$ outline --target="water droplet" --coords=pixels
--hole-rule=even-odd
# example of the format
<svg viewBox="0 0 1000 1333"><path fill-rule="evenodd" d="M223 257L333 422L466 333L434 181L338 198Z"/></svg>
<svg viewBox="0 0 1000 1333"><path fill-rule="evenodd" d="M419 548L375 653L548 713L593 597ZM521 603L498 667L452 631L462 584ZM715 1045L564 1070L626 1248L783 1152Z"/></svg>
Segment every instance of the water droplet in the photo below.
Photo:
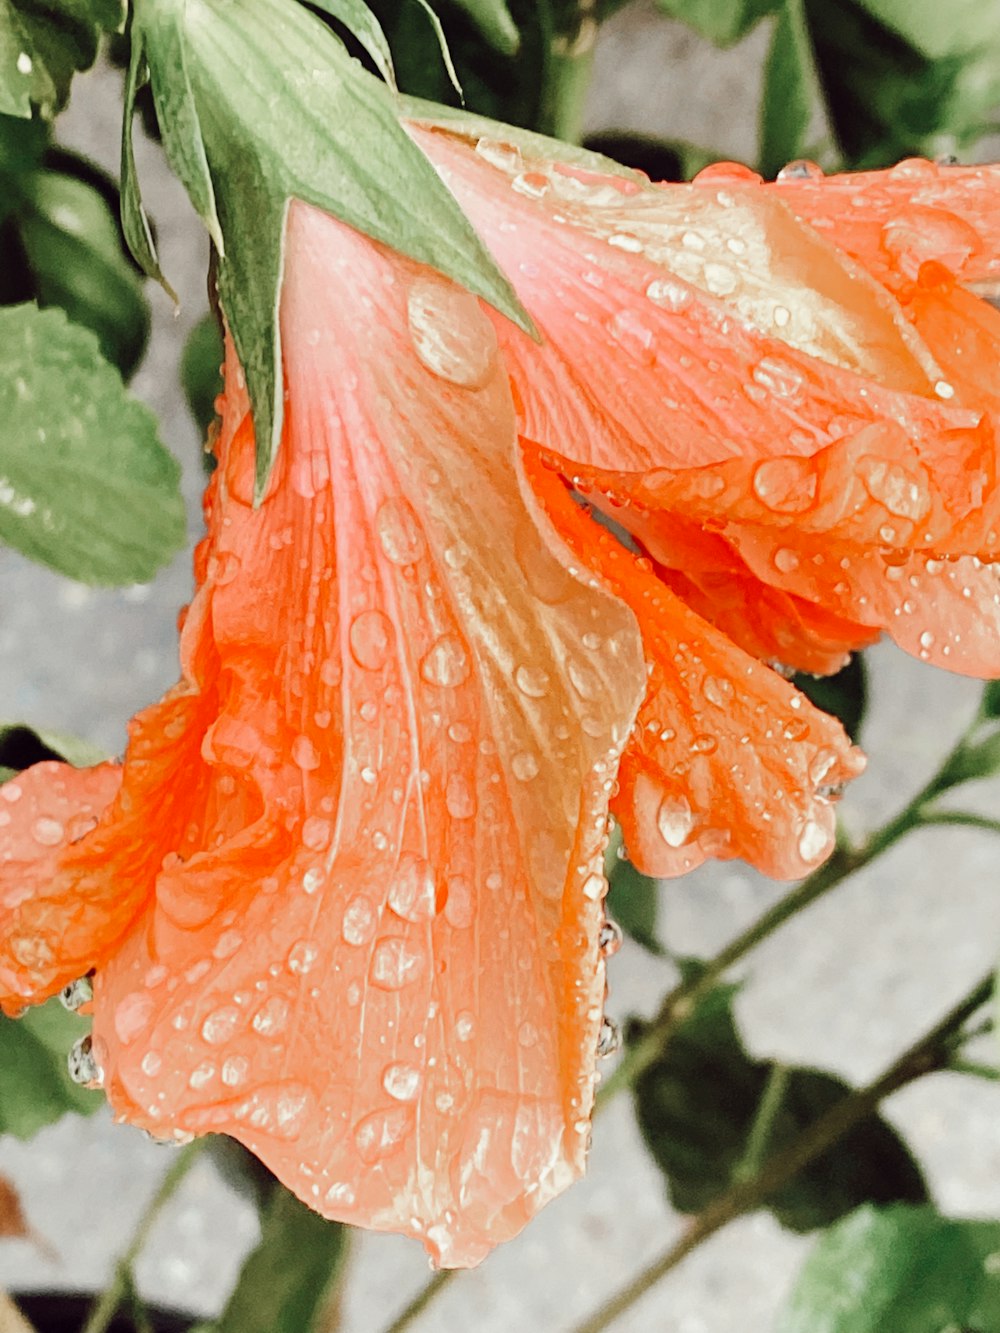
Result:
<svg viewBox="0 0 1000 1333"><path fill-rule="evenodd" d="M306 819L302 829L302 841L304 846L311 851L321 851L328 846L332 833L332 826L330 820L317 816L313 816ZM306 874L317 876L317 882L313 886L312 892L318 885L318 880L322 878L321 872L311 871Z"/></svg>
<svg viewBox="0 0 1000 1333"><path fill-rule="evenodd" d="M73 1013L78 1010L84 1005L90 1003L93 998L93 984L89 975L69 983L60 993L60 999L65 1008Z"/></svg>
<svg viewBox="0 0 1000 1333"><path fill-rule="evenodd" d="M776 177L777 181L802 179L821 180L824 176L823 170L813 161L805 159L795 159L779 170Z"/></svg>
<svg viewBox="0 0 1000 1333"><path fill-rule="evenodd" d="M160 1071L162 1067L162 1057L156 1052L152 1051L148 1051L143 1057L140 1063L141 1071L148 1077L155 1077Z"/></svg>
<svg viewBox="0 0 1000 1333"><path fill-rule="evenodd" d="M287 965L290 972L303 975L309 973L313 968L320 952L315 944L306 940L299 940L292 946L287 957Z"/></svg>
<svg viewBox="0 0 1000 1333"><path fill-rule="evenodd" d="M708 754L714 753L718 747L718 740L713 736L706 733L698 733L692 739L690 749L695 753Z"/></svg>
<svg viewBox="0 0 1000 1333"><path fill-rule="evenodd" d="M795 457L785 457L765 460L754 471L752 484L755 495L766 506L775 512L788 513L803 512L813 504L817 488L817 477L813 466L809 459Z"/></svg>
<svg viewBox="0 0 1000 1333"><path fill-rule="evenodd" d="M457 1039L464 1042L471 1040L475 1031L475 1022L473 1014L467 1011L460 1011L456 1018L455 1031Z"/></svg>
<svg viewBox="0 0 1000 1333"><path fill-rule="evenodd" d="M64 825L55 819L46 817L37 818L32 827L33 838L40 844L47 847L54 847L61 843L65 835Z"/></svg>
<svg viewBox="0 0 1000 1333"><path fill-rule="evenodd" d="M779 573L789 574L793 573L799 568L800 558L797 552L790 548L778 548L773 554L773 563Z"/></svg>
<svg viewBox="0 0 1000 1333"><path fill-rule="evenodd" d="M518 1029L518 1043L523 1048L530 1048L537 1044L538 1038L538 1031L534 1024L524 1020L520 1025Z"/></svg>
<svg viewBox="0 0 1000 1333"><path fill-rule="evenodd" d="M252 1022L252 1028L263 1036L277 1036L285 1029L290 1013L290 1008L288 1002L280 996L274 996L265 1001L254 1016Z"/></svg>
<svg viewBox="0 0 1000 1333"><path fill-rule="evenodd" d="M516 779L526 782L535 778L540 770L537 758L529 752L521 752L513 756L511 762L511 769Z"/></svg>
<svg viewBox="0 0 1000 1333"><path fill-rule="evenodd" d="M392 625L387 616L377 608L359 614L350 625L349 640L351 653L358 665L369 670L379 670L386 664L394 642L394 633Z"/></svg>
<svg viewBox="0 0 1000 1333"><path fill-rule="evenodd" d="M609 320L607 326L611 336L638 365L650 367L656 363L656 340L654 331L645 324L640 316L634 311L626 308L618 311Z"/></svg>
<svg viewBox="0 0 1000 1333"><path fill-rule="evenodd" d="M216 1066L210 1062L201 1062L191 1073L188 1079L188 1086L194 1090L199 1090L204 1087L216 1076Z"/></svg>
<svg viewBox="0 0 1000 1333"><path fill-rule="evenodd" d="M408 320L410 333L417 356L430 371L442 379L465 388L481 388L488 382L497 359L497 342L493 325L480 309L475 297L443 278L417 278L411 286L408 298Z"/></svg>
<svg viewBox="0 0 1000 1333"><path fill-rule="evenodd" d="M657 305L672 312L677 313L683 310L691 304L694 296L693 290L676 279L657 278L649 283L645 293L648 299Z"/></svg>
<svg viewBox="0 0 1000 1333"><path fill-rule="evenodd" d="M623 943L623 932L618 923L610 919L606 919L601 925L598 937L598 945L601 955L605 958L611 957L618 953Z"/></svg>
<svg viewBox="0 0 1000 1333"><path fill-rule="evenodd" d="M517 668L515 672L515 683L520 691L528 697L533 698L543 698L548 692L550 685L550 678L547 672L542 668L523 665Z"/></svg>
<svg viewBox="0 0 1000 1333"><path fill-rule="evenodd" d="M614 1055L620 1050L622 1043L621 1031L617 1025L605 1016L602 1020L599 1030L596 1053L598 1059L604 1059Z"/></svg>
<svg viewBox="0 0 1000 1333"><path fill-rule="evenodd" d="M809 779L815 786L819 786L827 777L838 762L838 756L836 751L829 747L822 747L816 751L809 765L808 771Z"/></svg>
<svg viewBox="0 0 1000 1333"><path fill-rule="evenodd" d="M775 357L765 357L755 367L752 373L753 381L767 389L777 397L786 398L793 396L802 386L802 375L798 368Z"/></svg>
<svg viewBox="0 0 1000 1333"><path fill-rule="evenodd" d="M234 1056L227 1059L222 1065L221 1074L222 1082L229 1087L237 1087L245 1081L249 1072L249 1060L242 1056Z"/></svg>
<svg viewBox="0 0 1000 1333"><path fill-rule="evenodd" d="M709 291L713 294L719 296L729 295L737 289L738 279L734 270L727 265L716 262L707 262L704 267L704 278Z"/></svg>
<svg viewBox="0 0 1000 1333"><path fill-rule="evenodd" d="M71 1048L68 1057L68 1069L70 1078L74 1083L86 1086L100 1086L103 1082L103 1072L94 1053L93 1041L90 1035L85 1035L77 1040Z"/></svg>
<svg viewBox="0 0 1000 1333"><path fill-rule="evenodd" d="M465 647L457 636L448 634L439 638L422 660L420 667L421 676L429 684L445 688L453 688L459 686L468 678L471 667Z"/></svg>
<svg viewBox="0 0 1000 1333"><path fill-rule="evenodd" d="M503 171L513 174L521 171L523 167L523 162L520 149L512 144L490 139L484 137L479 139L475 148L476 153L483 158L493 166Z"/></svg>
<svg viewBox="0 0 1000 1333"><path fill-rule="evenodd" d="M520 173L511 180L511 188L521 194L531 198L541 198L547 193L550 187L549 178L540 172Z"/></svg>
<svg viewBox="0 0 1000 1333"><path fill-rule="evenodd" d="M800 834L798 842L798 852L803 861L809 864L815 863L824 857L833 848L834 840L833 834L829 830L813 820L808 820L804 826Z"/></svg>
<svg viewBox="0 0 1000 1333"><path fill-rule="evenodd" d="M398 497L392 497L383 502L376 515L375 526L383 552L391 562L403 566L414 563L423 553L425 548L424 536L412 508L406 500Z"/></svg>
<svg viewBox="0 0 1000 1333"><path fill-rule="evenodd" d="M857 470L868 493L890 513L898 517L918 522L927 514L932 504L925 478L896 463L888 462L872 457L865 457L858 462Z"/></svg>
<svg viewBox="0 0 1000 1333"><path fill-rule="evenodd" d="M324 1196L326 1202L335 1207L351 1207L355 1202L355 1191L348 1182L334 1182L327 1190Z"/></svg>
<svg viewBox="0 0 1000 1333"><path fill-rule="evenodd" d="M154 998L147 992L130 992L120 1001L114 1011L114 1027L119 1040L126 1045L131 1043L149 1024L153 1016L155 1008Z"/></svg>
<svg viewBox="0 0 1000 1333"><path fill-rule="evenodd" d="M447 880L447 895L444 908L445 918L449 925L456 929L466 929L472 924L473 914L473 899L472 890L468 880L464 876L454 875Z"/></svg>
<svg viewBox="0 0 1000 1333"><path fill-rule="evenodd" d="M713 705L720 708L726 708L732 702L735 692L732 683L726 678L708 675L705 679L703 687L704 696Z"/></svg>
<svg viewBox="0 0 1000 1333"><path fill-rule="evenodd" d="M418 978L423 971L425 959L423 951L407 939L400 937L389 937L380 941L376 947L371 966L372 981L383 989L392 991L400 990Z"/></svg>
<svg viewBox="0 0 1000 1333"><path fill-rule="evenodd" d="M377 915L374 906L368 898L359 895L352 899L345 910L342 925L342 936L348 944L359 946L366 944L374 937L377 921Z"/></svg>
<svg viewBox="0 0 1000 1333"><path fill-rule="evenodd" d="M359 1154L364 1163L370 1165L388 1156L401 1146L410 1131L412 1111L405 1106L397 1106L385 1111L377 1111L365 1117L355 1126L354 1135Z"/></svg>
<svg viewBox="0 0 1000 1333"><path fill-rule="evenodd" d="M398 1101L405 1102L413 1101L418 1095L422 1080L421 1071L417 1067L403 1063L393 1063L385 1068L382 1079L383 1088L389 1096Z"/></svg>
<svg viewBox="0 0 1000 1333"><path fill-rule="evenodd" d="M641 240L637 237L628 233L616 232L607 237L608 245L629 253L638 254L644 249Z"/></svg>
<svg viewBox="0 0 1000 1333"><path fill-rule="evenodd" d="M416 923L424 922L433 918L436 912L436 888L434 876L430 865L426 860L413 854L406 854L401 859L388 891L388 906L402 919Z"/></svg>
<svg viewBox="0 0 1000 1333"><path fill-rule="evenodd" d="M455 819L466 819L471 818L476 814L477 806L475 795L471 786L465 777L458 773L453 773L449 776L446 786L446 807L450 816Z"/></svg>
<svg viewBox="0 0 1000 1333"><path fill-rule="evenodd" d="M232 1005L221 1007L215 1010L206 1017L201 1028L201 1034L204 1040L210 1044L221 1045L230 1040L242 1022L242 1016L239 1009Z"/></svg>
<svg viewBox="0 0 1000 1333"><path fill-rule="evenodd" d="M661 802L657 812L657 827L660 834L669 847L678 848L686 843L694 828L695 818L689 802L683 795L667 795Z"/></svg>

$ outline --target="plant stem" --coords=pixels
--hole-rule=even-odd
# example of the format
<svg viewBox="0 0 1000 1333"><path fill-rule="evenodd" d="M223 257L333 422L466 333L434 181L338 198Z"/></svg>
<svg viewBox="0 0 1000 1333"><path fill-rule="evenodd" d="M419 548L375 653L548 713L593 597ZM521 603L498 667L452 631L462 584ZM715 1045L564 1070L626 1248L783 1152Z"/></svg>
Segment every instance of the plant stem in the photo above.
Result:
<svg viewBox="0 0 1000 1333"><path fill-rule="evenodd" d="M768 1197L873 1112L880 1102L891 1093L927 1073L949 1067L954 1038L968 1018L990 998L995 983L992 972L983 978L945 1017L894 1061L874 1082L845 1096L820 1118L804 1129L788 1147L771 1157L751 1179L739 1181L713 1202L689 1227L677 1241L594 1314L573 1329L573 1333L602 1333L695 1249L730 1222L765 1202Z"/></svg>
<svg viewBox="0 0 1000 1333"><path fill-rule="evenodd" d="M1000 833L1000 820L980 815L973 812L961 811L927 809L920 814L920 826L943 825L965 826L992 832Z"/></svg>
<svg viewBox="0 0 1000 1333"><path fill-rule="evenodd" d="M121 1304L132 1288L132 1269L162 1208L172 1196L209 1141L207 1137L202 1137L178 1150L170 1167L165 1174L152 1198L141 1216L128 1246L118 1262L111 1282L93 1307L82 1333L105 1333Z"/></svg>
<svg viewBox="0 0 1000 1333"><path fill-rule="evenodd" d="M438 1272L426 1283L396 1319L386 1328L385 1333L398 1333L411 1326L413 1322L433 1300L444 1286L449 1283L460 1270L446 1269Z"/></svg>
<svg viewBox="0 0 1000 1333"><path fill-rule="evenodd" d="M777 1062L772 1065L769 1076L748 1136L744 1155L735 1172L737 1180L747 1180L756 1176L767 1157L776 1118L782 1108L791 1070L785 1065Z"/></svg>

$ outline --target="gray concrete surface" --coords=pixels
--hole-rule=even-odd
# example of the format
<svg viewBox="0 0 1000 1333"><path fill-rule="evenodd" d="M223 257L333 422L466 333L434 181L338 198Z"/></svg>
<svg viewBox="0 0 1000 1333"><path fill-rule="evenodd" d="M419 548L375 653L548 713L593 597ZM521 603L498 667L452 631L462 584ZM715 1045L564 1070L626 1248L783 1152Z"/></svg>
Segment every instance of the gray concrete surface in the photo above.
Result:
<svg viewBox="0 0 1000 1333"><path fill-rule="evenodd" d="M758 1053L822 1066L860 1080L872 1075L955 999L1000 952L1000 848L983 834L951 829L913 838L788 928L751 958L737 1009L751 1045ZM186 555L151 586L120 593L92 593L0 551L0 712L82 734L113 752L121 748L127 717L175 679L175 610L190 592ZM418 1325L425 1333L560 1333L631 1276L679 1232L682 1222L670 1209L623 1102L596 1125L590 1174L514 1242L454 1284ZM169 1152L101 1116L89 1121L65 1120L29 1143L0 1142L0 1171L17 1184L32 1225L55 1245L55 1261L24 1241L0 1241L0 1284L64 1288L100 1286L170 1158ZM733 52L719 53L642 7L621 14L602 37L589 125L642 128L696 139L737 155L752 153L755 98L766 34L760 32ZM615 1327L628 1333L766 1333L805 1247L760 1215L739 1223L709 1244ZM873 654L875 694L866 742L871 768L845 800L845 817L858 831L879 821L920 784L976 707L977 685L928 670L886 646ZM941 1074L894 1097L887 1108L927 1165L940 1203L956 1212L1000 1214L1000 1088ZM218 1309L257 1231L252 1211L202 1160L159 1223L138 1269L146 1296L209 1314ZM198 444L175 387L181 337L202 309L205 244L181 190L165 173L155 151L140 143L141 178L159 227L164 268L184 298L179 317L156 291L154 350L135 384L160 414L168 442L185 463L192 538L198 532ZM709 952L749 921L776 895L777 888L739 866L711 867L663 887L662 934L677 951ZM361 1236L356 1246L345 1300L344 1333L375 1333L428 1274L418 1246L395 1237ZM117 106L104 75L78 82L66 138L115 166ZM628 944L611 963L611 1014L648 1011L672 979L671 968ZM984 809L1000 809L1000 785L971 793Z"/></svg>

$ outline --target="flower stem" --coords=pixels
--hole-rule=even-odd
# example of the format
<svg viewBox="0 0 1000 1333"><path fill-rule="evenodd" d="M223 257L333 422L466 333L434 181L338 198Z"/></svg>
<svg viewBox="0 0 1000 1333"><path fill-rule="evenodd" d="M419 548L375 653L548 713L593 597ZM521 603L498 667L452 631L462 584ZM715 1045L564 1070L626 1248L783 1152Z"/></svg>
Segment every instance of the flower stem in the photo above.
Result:
<svg viewBox="0 0 1000 1333"><path fill-rule="evenodd" d="M591 1316L574 1328L573 1333L602 1333L695 1249L730 1222L764 1203L769 1196L870 1115L886 1096L927 1073L950 1066L954 1039L968 1018L990 998L994 984L993 972L986 975L945 1017L894 1061L874 1082L845 1096L821 1117L808 1126L786 1148L769 1158L752 1178L740 1180L705 1209L677 1241Z"/></svg>
<svg viewBox="0 0 1000 1333"><path fill-rule="evenodd" d="M173 1161L139 1220L129 1245L117 1263L112 1281L93 1307L82 1333L106 1333L119 1307L133 1288L132 1277L133 1267L148 1238L150 1231L162 1208L172 1196L209 1141L206 1136L195 1140L177 1151Z"/></svg>
<svg viewBox="0 0 1000 1333"><path fill-rule="evenodd" d="M413 1322L433 1300L437 1295L461 1270L453 1269L446 1269L438 1272L426 1283L396 1319L386 1328L385 1333L398 1333L411 1326Z"/></svg>

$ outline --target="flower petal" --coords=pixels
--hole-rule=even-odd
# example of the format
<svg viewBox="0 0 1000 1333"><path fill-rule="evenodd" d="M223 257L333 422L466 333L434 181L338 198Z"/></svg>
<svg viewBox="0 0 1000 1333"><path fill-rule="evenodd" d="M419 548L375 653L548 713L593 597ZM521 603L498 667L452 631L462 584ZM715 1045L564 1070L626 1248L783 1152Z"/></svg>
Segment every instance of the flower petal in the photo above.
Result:
<svg viewBox="0 0 1000 1333"><path fill-rule="evenodd" d="M190 821L175 844L160 843L154 907L95 982L95 1042L116 1110L158 1134L222 1130L242 1140L308 1203L332 1218L418 1235L439 1264L466 1266L513 1233L583 1168L605 978L597 944L604 884L600 869L609 793L645 680L633 616L603 590L567 574L563 551L517 473L513 408L493 329L471 296L301 204L290 209L281 314L287 393L285 444L261 510L252 510L253 439L237 365L229 354L220 464L212 495L203 584L185 628L186 662L199 664L197 687L210 710L172 741L154 709L138 726L142 736L160 734L161 770L177 746L190 755ZM139 793L148 830L156 827L154 788ZM124 791L140 782L127 758Z"/></svg>
<svg viewBox="0 0 1000 1333"><path fill-rule="evenodd" d="M835 789L864 769L864 756L850 744L839 722L817 709L781 677L749 656L697 615L658 580L648 566L585 516L554 473L532 458L526 450L531 479L558 528L578 555L633 609L639 621L650 666L649 686L635 732L622 759L619 795L613 803L632 861L645 873L662 877L684 873L708 858L741 857L774 878L798 878L815 868L834 848L835 819L830 797Z"/></svg>
<svg viewBox="0 0 1000 1333"><path fill-rule="evenodd" d="M1000 277L1000 165L969 166L937 165L922 159L908 159L887 170L824 176L817 169L810 174L789 173L763 189L784 201L801 218L821 232L891 287L914 278L922 263L933 260L945 266L962 282L992 282ZM718 178L714 172L703 183L718 188Z"/></svg>
<svg viewBox="0 0 1000 1333"><path fill-rule="evenodd" d="M52 760L34 765L0 787L0 1007L15 1013L26 1003L43 1000L102 961L130 923L135 908L119 885L104 879L80 878L81 842L97 824L117 792L120 780L119 766L110 763L82 770Z"/></svg>

